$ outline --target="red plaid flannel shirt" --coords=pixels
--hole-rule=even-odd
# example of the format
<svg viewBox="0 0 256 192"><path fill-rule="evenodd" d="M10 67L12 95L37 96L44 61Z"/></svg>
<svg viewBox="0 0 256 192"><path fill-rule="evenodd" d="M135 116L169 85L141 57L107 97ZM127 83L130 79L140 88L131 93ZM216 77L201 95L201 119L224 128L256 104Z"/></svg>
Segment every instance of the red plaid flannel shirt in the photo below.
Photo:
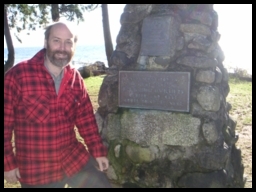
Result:
<svg viewBox="0 0 256 192"><path fill-rule="evenodd" d="M61 180L66 175L71 176L79 171L87 162L90 154L95 157L107 156L107 149L103 144L99 134L92 106L82 78L77 70L73 69L68 65L64 70L64 76L60 86L59 94L57 95L55 91L54 81L44 65L44 58L45 50L41 50L31 59L20 63L16 65L5 74L4 81L4 171L8 171L18 167L21 175L20 181L30 185L39 184L45 184ZM83 138L88 148L89 154L83 144L77 141L74 129L75 125L78 129L80 134ZM11 141L13 129L15 138L15 152L14 154Z"/></svg>

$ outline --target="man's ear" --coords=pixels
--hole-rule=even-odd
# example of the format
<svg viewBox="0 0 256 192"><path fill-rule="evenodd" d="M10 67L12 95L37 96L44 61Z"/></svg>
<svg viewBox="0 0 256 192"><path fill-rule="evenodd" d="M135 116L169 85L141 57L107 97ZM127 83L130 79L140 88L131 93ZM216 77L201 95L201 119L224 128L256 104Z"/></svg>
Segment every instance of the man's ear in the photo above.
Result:
<svg viewBox="0 0 256 192"><path fill-rule="evenodd" d="M47 48L47 42L48 41L44 40L44 48Z"/></svg>

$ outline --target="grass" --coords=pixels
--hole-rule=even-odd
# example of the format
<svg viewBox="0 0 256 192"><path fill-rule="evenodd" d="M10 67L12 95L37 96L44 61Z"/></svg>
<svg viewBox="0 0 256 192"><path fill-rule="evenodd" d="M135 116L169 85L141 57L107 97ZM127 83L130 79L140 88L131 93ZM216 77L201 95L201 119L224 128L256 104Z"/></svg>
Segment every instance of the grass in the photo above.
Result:
<svg viewBox="0 0 256 192"><path fill-rule="evenodd" d="M91 77L84 79L85 84L87 89L90 96L98 96L99 90L103 80L104 76L104 75L100 76Z"/></svg>
<svg viewBox="0 0 256 192"><path fill-rule="evenodd" d="M238 78L233 77L229 79L230 92L227 97L227 101L232 105L232 108L229 114L237 119L237 130L241 131L241 128L245 125L252 125L252 82L244 81L243 81Z"/></svg>
<svg viewBox="0 0 256 192"><path fill-rule="evenodd" d="M237 123L236 127L236 131L239 136L238 142L236 144L237 147L241 149L242 159L244 167L244 174L246 178L245 188L252 188L252 82L243 81L238 77L231 77L229 80L230 91L226 99L232 106L232 107L229 113L235 119Z"/></svg>
<svg viewBox="0 0 256 192"><path fill-rule="evenodd" d="M230 115L234 117L237 121L237 125L236 129L241 135L236 145L240 148L242 152L242 156L245 169L245 174L248 178L246 183L245 188L252 188L252 139L251 137L252 133L251 129L252 125L252 82L244 81L237 78L233 77L229 79L230 91L226 99L232 106L232 108L230 111ZM104 77L104 76L98 76L86 78L84 81L92 102L95 112L98 107L98 93ZM20 183L12 184L7 183L4 179L4 188L20 188Z"/></svg>
<svg viewBox="0 0 256 192"><path fill-rule="evenodd" d="M88 92L89 93L92 104L94 107L94 111L95 113L98 107L99 107L98 102L98 96L101 84L102 84L103 79L105 75L101 75L101 76L90 77L85 79L84 80L85 85Z"/></svg>

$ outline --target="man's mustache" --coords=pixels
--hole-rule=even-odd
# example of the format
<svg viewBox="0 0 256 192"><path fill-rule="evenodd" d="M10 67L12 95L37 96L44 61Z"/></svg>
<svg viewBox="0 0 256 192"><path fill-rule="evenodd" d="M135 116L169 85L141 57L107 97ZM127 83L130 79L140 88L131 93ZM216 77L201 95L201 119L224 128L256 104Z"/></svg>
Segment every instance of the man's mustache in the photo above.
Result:
<svg viewBox="0 0 256 192"><path fill-rule="evenodd" d="M69 55L69 53L65 51L57 51L53 53L56 54L64 54Z"/></svg>

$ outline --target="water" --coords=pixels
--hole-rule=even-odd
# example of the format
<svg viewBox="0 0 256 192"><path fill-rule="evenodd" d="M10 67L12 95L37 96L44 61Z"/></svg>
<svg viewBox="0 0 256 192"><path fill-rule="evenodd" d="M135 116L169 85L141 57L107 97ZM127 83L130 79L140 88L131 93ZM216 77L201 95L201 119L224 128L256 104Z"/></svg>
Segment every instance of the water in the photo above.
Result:
<svg viewBox="0 0 256 192"><path fill-rule="evenodd" d="M104 62L105 66L108 67L108 65L105 50L105 46L103 45L78 45L74 56L72 64L73 63L75 68L78 68L84 65L92 64L98 61ZM29 59L35 55L42 47L18 47L16 48L15 49L15 64L26 59ZM244 69L249 73L247 74L252 74L252 67L246 62L235 62L239 64L238 68ZM223 63L227 70L232 73L234 72L234 68L236 68L232 61L229 61L227 58ZM6 48L4 48L4 60L7 60L7 56L8 52Z"/></svg>
<svg viewBox="0 0 256 192"><path fill-rule="evenodd" d="M86 64L92 64L98 61L104 62L105 66L108 67L108 65L105 50L105 46L103 45L89 45L83 46L79 45L81 46L77 46L74 57L73 58L73 62L76 68L78 68L83 65ZM38 51L42 49L42 47L18 47L16 48L15 49L15 64L19 63L19 62L24 60L29 59L35 55ZM8 53L7 48L4 48L4 60L7 60L7 55Z"/></svg>

